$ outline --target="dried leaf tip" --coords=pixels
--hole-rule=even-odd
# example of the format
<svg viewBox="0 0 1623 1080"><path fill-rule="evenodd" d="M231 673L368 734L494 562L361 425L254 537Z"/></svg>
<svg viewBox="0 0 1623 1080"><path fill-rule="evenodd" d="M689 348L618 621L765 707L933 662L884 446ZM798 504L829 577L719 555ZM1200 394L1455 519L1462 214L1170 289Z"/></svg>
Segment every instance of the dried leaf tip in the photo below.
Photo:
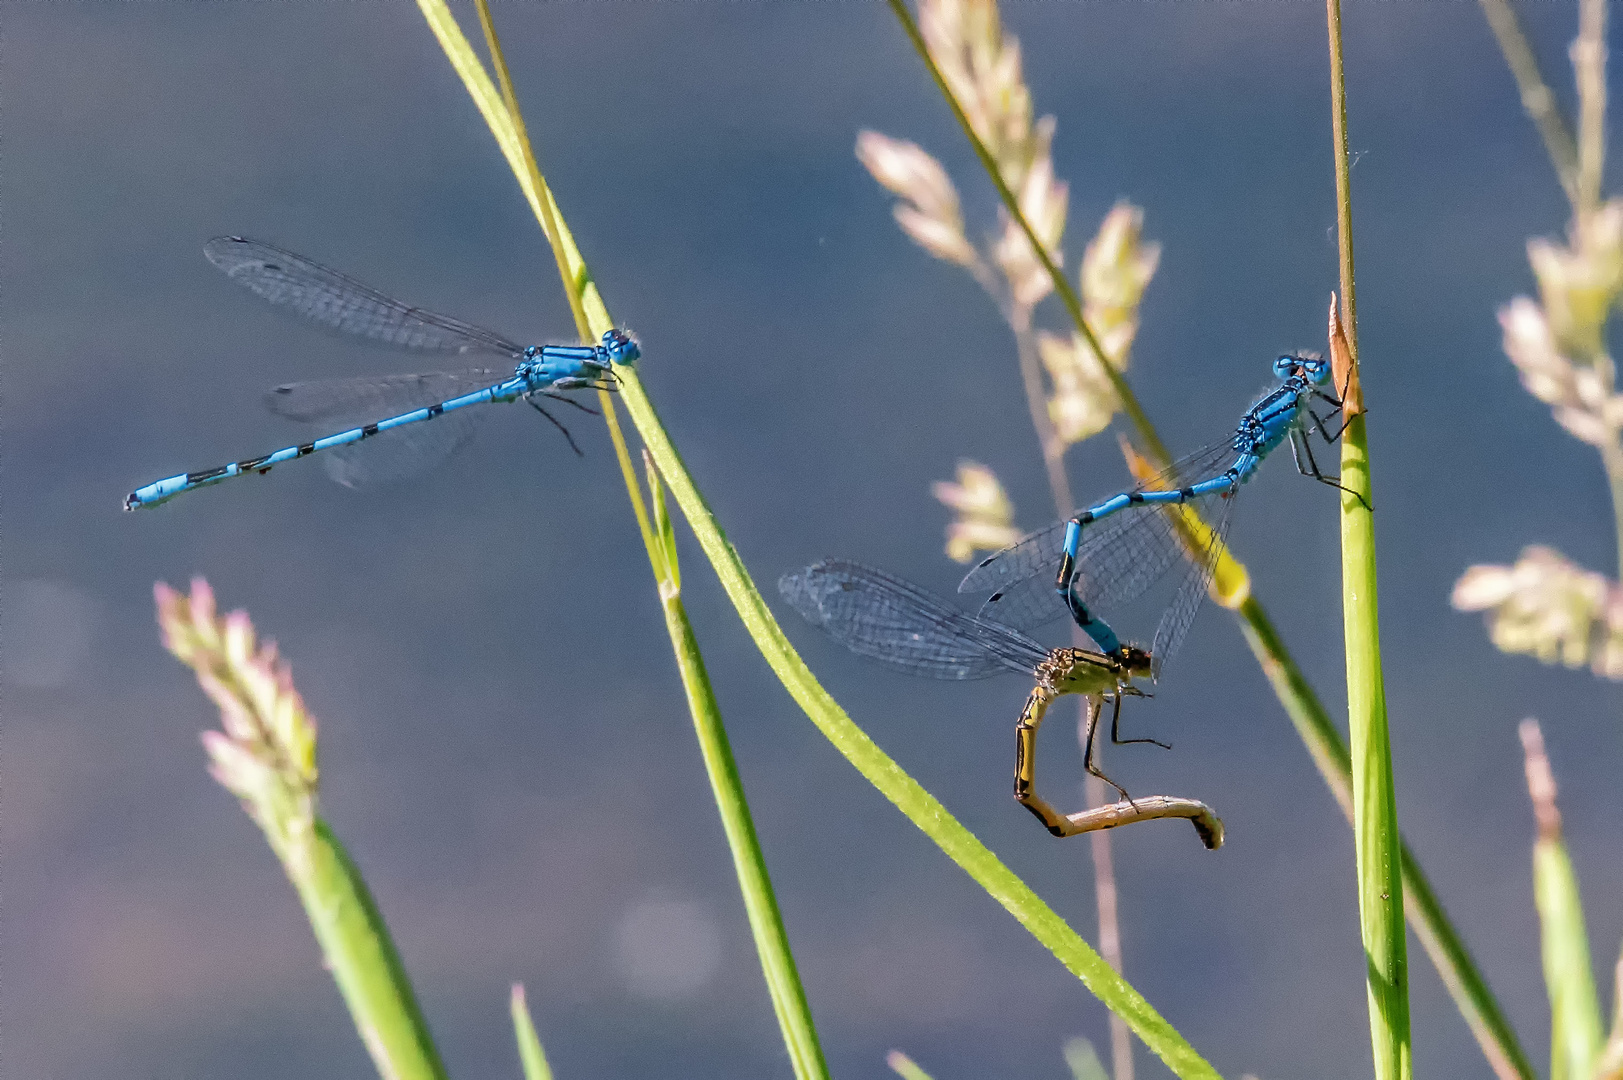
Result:
<svg viewBox="0 0 1623 1080"><path fill-rule="evenodd" d="M1342 321L1338 296L1332 291L1329 307L1328 332L1328 348L1331 360L1334 389L1341 396L1344 417L1349 419L1366 411L1363 399L1358 369Z"/></svg>
<svg viewBox="0 0 1623 1080"><path fill-rule="evenodd" d="M1540 840L1556 840L1561 837L1562 821L1556 802L1558 790L1542 738L1539 722L1533 718L1526 718L1519 725L1518 732L1524 753L1525 772Z"/></svg>

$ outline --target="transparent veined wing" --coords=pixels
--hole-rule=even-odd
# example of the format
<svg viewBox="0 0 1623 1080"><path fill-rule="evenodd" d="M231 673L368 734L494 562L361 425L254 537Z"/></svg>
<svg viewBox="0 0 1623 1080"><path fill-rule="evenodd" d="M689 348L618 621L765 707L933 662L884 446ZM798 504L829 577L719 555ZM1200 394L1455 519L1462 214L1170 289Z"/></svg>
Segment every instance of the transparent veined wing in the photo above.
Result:
<svg viewBox="0 0 1623 1080"><path fill-rule="evenodd" d="M873 568L847 561L825 560L779 579L780 593L808 620L852 651L910 674L949 680L979 679L1009 671L1031 674L1050 650L1011 628L967 614L916 585Z"/></svg>
<svg viewBox="0 0 1623 1080"><path fill-rule="evenodd" d="M482 352L520 358L523 348L487 329L446 316L407 305L353 279L296 254L263 242L233 236L211 239L204 248L207 259L232 279L274 305L284 306L322 326L405 349L435 352Z"/></svg>
<svg viewBox="0 0 1623 1080"><path fill-rule="evenodd" d="M1163 666L1180 646L1209 589L1219 557L1224 549L1236 495L1232 494L1222 499L1216 523L1211 527L1209 539L1203 551L1191 553L1186 545L1179 542L1179 548L1186 556L1187 569L1171 603L1159 622L1152 646L1152 677L1158 679Z"/></svg>
<svg viewBox="0 0 1623 1080"><path fill-rule="evenodd" d="M1105 609L1134 600L1158 580L1184 553L1172 516L1176 511L1172 505L1129 506L1082 528L1072 589L1088 607ZM963 579L958 591L985 596L980 614L1024 631L1069 615L1069 608L1055 586L1068 522L1059 521L984 559ZM1129 490L1174 489L1220 475L1237 456L1229 440L1205 448L1178 461L1147 482Z"/></svg>
<svg viewBox="0 0 1623 1080"><path fill-rule="evenodd" d="M265 406L280 416L318 426L320 435L334 434L429 406L502 382L512 374L510 370L472 369L459 372L396 375L322 380L281 385L264 395ZM346 486L354 488L415 476L444 460L471 439L481 418L489 412L485 407L472 407L390 430L350 446L336 448L321 455L329 477Z"/></svg>

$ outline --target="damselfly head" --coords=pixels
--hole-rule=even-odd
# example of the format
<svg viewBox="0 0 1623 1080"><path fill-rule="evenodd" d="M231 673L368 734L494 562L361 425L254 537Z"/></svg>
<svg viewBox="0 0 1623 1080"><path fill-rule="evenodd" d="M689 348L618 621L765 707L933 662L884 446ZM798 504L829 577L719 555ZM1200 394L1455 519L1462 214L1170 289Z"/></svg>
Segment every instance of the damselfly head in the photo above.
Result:
<svg viewBox="0 0 1623 1080"><path fill-rule="evenodd" d="M1297 376L1305 377L1315 384L1323 384L1329 379L1331 371L1330 364L1315 353L1296 353L1282 355L1274 362L1273 369L1276 376L1281 379Z"/></svg>
<svg viewBox="0 0 1623 1080"><path fill-rule="evenodd" d="M1112 654L1127 675L1131 677L1150 674L1152 667L1152 658L1149 652L1135 645L1125 644Z"/></svg>
<svg viewBox="0 0 1623 1080"><path fill-rule="evenodd" d="M640 350L636 342L626 333L618 329L612 329L604 333L601 344L614 364L631 364L640 358Z"/></svg>

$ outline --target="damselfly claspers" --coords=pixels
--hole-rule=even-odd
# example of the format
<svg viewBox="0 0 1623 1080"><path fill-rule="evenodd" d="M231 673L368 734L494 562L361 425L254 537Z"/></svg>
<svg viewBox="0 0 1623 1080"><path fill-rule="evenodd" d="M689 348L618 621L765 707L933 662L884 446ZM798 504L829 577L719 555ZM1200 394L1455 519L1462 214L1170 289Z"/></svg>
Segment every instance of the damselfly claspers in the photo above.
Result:
<svg viewBox="0 0 1623 1080"><path fill-rule="evenodd" d="M1105 700L1113 704L1111 739L1118 744L1157 742L1152 739L1120 739L1118 728L1122 696L1146 696L1132 685L1132 679L1150 672L1150 655L1128 644L1114 656L1073 648L1048 649L1009 626L962 611L916 585L879 570L849 561L825 560L779 579L780 592L806 619L852 651L909 674L948 680L975 680L1006 672L1020 673L1037 680L1018 721L1014 795L1057 837L1082 831L1035 792L1035 742L1039 726L1052 702L1063 694L1083 694L1089 701L1084 760L1086 769L1127 796L1127 792L1101 772L1093 761L1093 740Z"/></svg>
<svg viewBox="0 0 1623 1080"><path fill-rule="evenodd" d="M1025 631L1068 613L1107 655L1115 655L1125 646L1096 610L1137 598L1184 554L1186 575L1161 619L1150 650L1153 676L1178 648L1206 592L1227 532L1235 494L1273 450L1288 440L1299 473L1364 499L1319 469L1308 437L1312 429L1333 445L1346 424L1331 433L1326 422L1343 409L1342 399L1323 390L1330 377L1330 363L1312 354L1281 355L1272 366L1281 383L1247 409L1230 438L1184 458L1150 480L1043 529L980 562L964 579L958 591L987 595L980 614ZM1223 501L1212 529L1198 537L1175 518L1179 505L1216 494ZM1323 418L1312 409L1315 400L1332 406Z"/></svg>
<svg viewBox="0 0 1623 1080"><path fill-rule="evenodd" d="M239 476L261 474L286 461L328 451L329 474L347 485L405 475L457 449L471 434L471 414L459 411L475 405L524 400L563 430L537 399L547 397L584 408L558 391L614 387L613 365L633 363L640 355L636 343L620 330L609 330L597 346L522 346L482 327L404 304L342 274L278 247L240 237L219 237L205 245L205 256L228 276L271 303L285 307L325 327L413 351L487 354L515 361L512 370L482 368L455 372L327 380L278 386L266 396L266 404L276 413L298 420L348 426L332 435L212 469L169 477L135 490L124 502L126 511L158 505L180 494ZM364 457L351 456L366 442ZM374 446L369 440L388 434Z"/></svg>

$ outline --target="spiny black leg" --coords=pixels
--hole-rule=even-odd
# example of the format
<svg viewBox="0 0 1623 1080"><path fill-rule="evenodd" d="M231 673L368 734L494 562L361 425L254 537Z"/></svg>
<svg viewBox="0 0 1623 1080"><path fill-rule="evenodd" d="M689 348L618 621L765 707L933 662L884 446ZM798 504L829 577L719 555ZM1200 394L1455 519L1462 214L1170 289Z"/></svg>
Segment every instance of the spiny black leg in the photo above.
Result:
<svg viewBox="0 0 1623 1080"><path fill-rule="evenodd" d="M548 412L530 396L526 396L524 400L562 432L570 446L577 456L583 457L584 455L566 427Z"/></svg>
<svg viewBox="0 0 1623 1080"><path fill-rule="evenodd" d="M569 404L590 415L596 416L601 415L598 411L585 405L574 399L548 390L539 390L533 392L555 400Z"/></svg>
<svg viewBox="0 0 1623 1080"><path fill-rule="evenodd" d="M1302 470L1300 460L1297 460L1298 469L1304 475L1310 476L1319 482L1354 496L1368 510L1373 512L1373 508L1361 494L1339 483L1339 476L1328 476L1322 473L1313 456L1310 442L1305 436L1300 438L1300 448L1307 458L1309 470ZM1290 438L1294 457L1296 453L1299 433L1293 431Z"/></svg>
<svg viewBox="0 0 1623 1080"><path fill-rule="evenodd" d="M1300 475L1307 476L1312 476L1313 474L1303 467L1302 461L1301 452L1298 448L1298 438L1297 434L1294 430L1289 433L1288 439L1292 452L1293 460Z"/></svg>
<svg viewBox="0 0 1623 1080"><path fill-rule="evenodd" d="M1100 710L1094 708L1089 710L1089 716L1084 751L1084 764L1085 770L1117 790L1123 799L1131 803L1131 798L1125 789L1111 779L1098 768L1094 762L1094 742ZM1114 701L1115 714L1112 725L1113 732L1119 717L1121 698L1119 694L1111 695Z"/></svg>
<svg viewBox="0 0 1623 1080"><path fill-rule="evenodd" d="M1149 743L1170 750L1172 746L1152 738L1144 738L1120 739L1118 729L1122 694L1118 693L1115 697L1115 706L1111 728L1111 742L1116 745L1124 745Z"/></svg>
<svg viewBox="0 0 1623 1080"><path fill-rule="evenodd" d="M1345 417L1342 424L1333 435L1327 431L1326 419L1334 416L1343 409L1340 403L1322 394L1336 406L1323 420L1315 413L1310 408L1306 410L1320 434L1328 444L1334 444L1342 435L1350 424L1351 416Z"/></svg>

